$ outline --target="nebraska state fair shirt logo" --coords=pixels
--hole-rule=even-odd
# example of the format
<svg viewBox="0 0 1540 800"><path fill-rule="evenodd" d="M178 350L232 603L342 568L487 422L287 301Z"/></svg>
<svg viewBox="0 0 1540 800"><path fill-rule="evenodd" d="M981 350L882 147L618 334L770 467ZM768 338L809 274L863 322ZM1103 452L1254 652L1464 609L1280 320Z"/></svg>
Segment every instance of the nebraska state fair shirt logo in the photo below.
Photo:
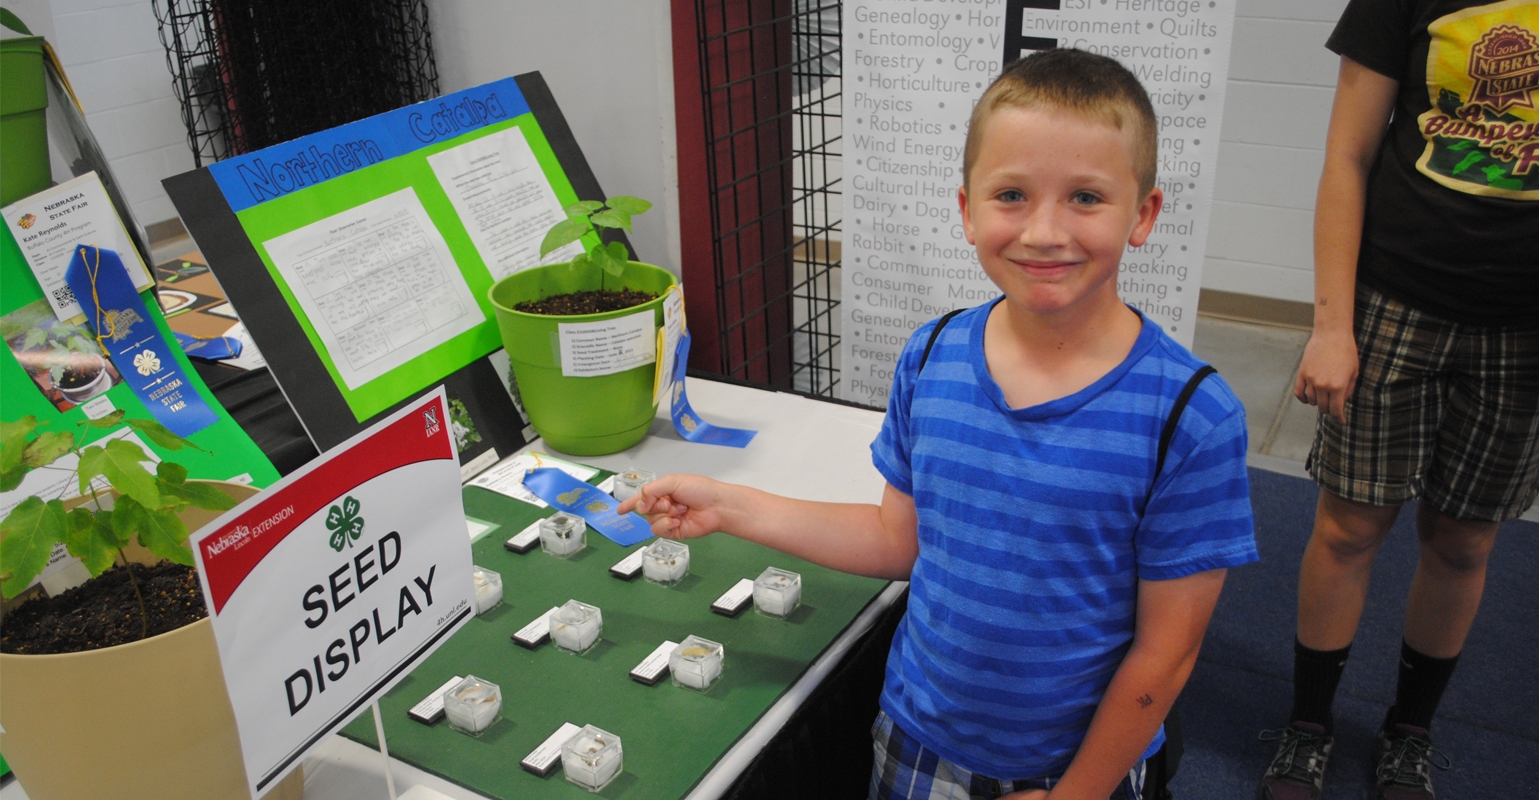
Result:
<svg viewBox="0 0 1540 800"><path fill-rule="evenodd" d="M1416 165L1420 172L1448 188L1471 194L1529 200L1537 199L1537 59L1540 55L1536 32L1540 18L1534 0L1507 0L1446 15L1428 25L1431 38L1427 68L1427 82L1432 108L1417 118L1427 144Z"/></svg>

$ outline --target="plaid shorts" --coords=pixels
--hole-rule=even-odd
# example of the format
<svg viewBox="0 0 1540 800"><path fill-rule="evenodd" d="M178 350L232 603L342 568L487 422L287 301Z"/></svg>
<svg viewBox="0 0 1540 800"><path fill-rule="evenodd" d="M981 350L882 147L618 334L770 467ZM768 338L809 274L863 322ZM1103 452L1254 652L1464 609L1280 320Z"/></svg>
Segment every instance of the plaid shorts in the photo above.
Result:
<svg viewBox="0 0 1540 800"><path fill-rule="evenodd" d="M1031 789L1051 789L1061 776L1007 780L999 780L975 774L939 756L908 735L884 712L880 712L872 729L874 761L867 800L993 800L1009 793ZM1108 800L1139 800L1144 782L1145 762L1140 760L1110 796Z"/></svg>
<svg viewBox="0 0 1540 800"><path fill-rule="evenodd" d="M1322 488L1350 501L1390 507L1419 496L1445 515L1465 521L1502 521L1518 517L1534 503L1537 493L1537 337L1535 328L1484 328L1448 322L1410 307L1360 284L1354 313L1361 371L1354 391L1345 404L1346 426L1322 413L1306 467Z"/></svg>

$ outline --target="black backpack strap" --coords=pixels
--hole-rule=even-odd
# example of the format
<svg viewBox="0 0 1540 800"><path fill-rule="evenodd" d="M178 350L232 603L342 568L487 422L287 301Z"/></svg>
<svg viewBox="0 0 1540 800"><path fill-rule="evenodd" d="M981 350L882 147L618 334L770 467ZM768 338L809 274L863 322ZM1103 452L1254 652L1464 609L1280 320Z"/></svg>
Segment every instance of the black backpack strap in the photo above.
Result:
<svg viewBox="0 0 1540 800"><path fill-rule="evenodd" d="M1204 365L1195 372L1181 391L1168 414L1158 443L1157 460L1154 475L1154 479L1158 480L1172 440L1177 429L1182 414L1199 385L1208 375L1214 374L1218 371L1210 365ZM1151 492L1153 492L1154 481L1152 479Z"/></svg>
<svg viewBox="0 0 1540 800"><path fill-rule="evenodd" d="M917 376L922 371L928 359L932 349L940 333L951 319L966 309L954 309L939 318L929 337L916 371Z"/></svg>

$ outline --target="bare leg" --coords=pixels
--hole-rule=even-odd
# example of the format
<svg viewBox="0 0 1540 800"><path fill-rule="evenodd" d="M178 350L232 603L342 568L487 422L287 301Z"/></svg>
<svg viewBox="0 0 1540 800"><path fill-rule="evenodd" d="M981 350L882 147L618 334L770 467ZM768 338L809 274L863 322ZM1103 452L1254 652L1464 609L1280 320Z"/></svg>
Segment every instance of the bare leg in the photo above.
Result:
<svg viewBox="0 0 1540 800"><path fill-rule="evenodd" d="M1405 640L1414 650L1435 658L1451 658L1459 653L1471 626L1483 593L1488 557L1495 542L1498 524L1491 522L1467 522L1454 519L1420 502L1417 511L1420 557L1408 598L1405 626Z"/></svg>
<svg viewBox="0 0 1540 800"><path fill-rule="evenodd" d="M1330 651L1348 647L1353 640L1364 606L1374 557L1397 516L1398 507L1377 506L1348 501L1322 489L1319 496L1313 531L1302 560L1299 587L1297 635L1301 644L1315 650Z"/></svg>

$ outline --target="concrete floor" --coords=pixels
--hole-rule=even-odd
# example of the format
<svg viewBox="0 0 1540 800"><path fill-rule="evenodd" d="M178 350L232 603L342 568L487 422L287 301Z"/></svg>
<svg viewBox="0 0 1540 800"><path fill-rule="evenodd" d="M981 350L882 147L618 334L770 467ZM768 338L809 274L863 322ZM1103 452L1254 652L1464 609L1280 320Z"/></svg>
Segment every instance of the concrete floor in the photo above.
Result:
<svg viewBox="0 0 1540 800"><path fill-rule="evenodd" d="M1276 457L1303 464L1309 451L1316 424L1316 409L1296 400L1293 395L1293 382L1310 332L1304 330L1235 321L1199 315L1192 349L1195 355L1213 365L1246 407L1250 453Z"/></svg>

